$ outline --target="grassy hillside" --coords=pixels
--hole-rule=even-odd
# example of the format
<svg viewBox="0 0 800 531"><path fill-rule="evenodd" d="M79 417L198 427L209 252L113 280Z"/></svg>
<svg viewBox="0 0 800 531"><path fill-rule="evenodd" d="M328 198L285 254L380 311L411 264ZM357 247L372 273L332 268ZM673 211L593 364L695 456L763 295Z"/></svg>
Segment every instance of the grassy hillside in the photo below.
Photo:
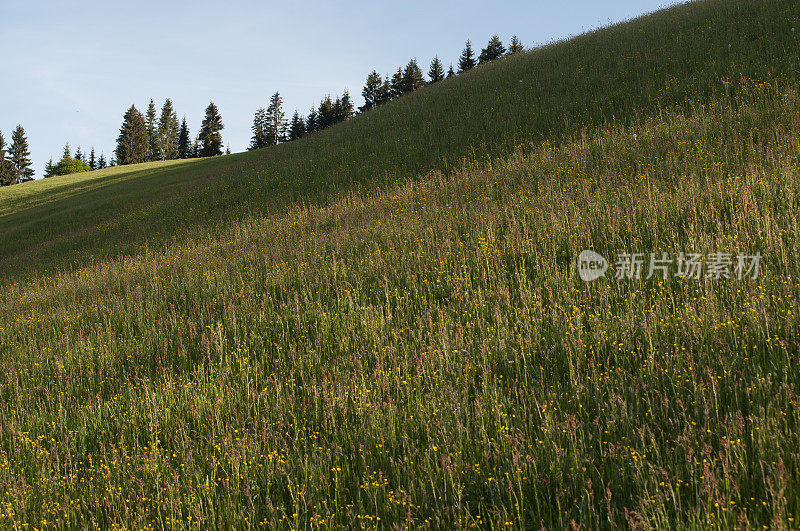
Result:
<svg viewBox="0 0 800 531"><path fill-rule="evenodd" d="M196 528L257 526L307 528L396 526L742 528L796 529L800 524L800 413L798 409L800 124L794 8L790 3L707 2L681 7L480 69L305 140L264 151L209 160L127 168L10 188L1 207L3 266L11 269L0 289L0 527ZM575 259L587 247L613 258L617 252L763 253L763 274L758 280L578 280ZM590 102L594 82L612 87L612 103ZM543 64L561 65L549 84L530 81ZM593 43L637 57L634 64L595 49ZM516 97L543 104L519 117ZM496 109L477 105L496 86ZM640 57L636 50L644 34L653 47ZM736 81L723 85L720 73L736 74ZM455 100L459 111L440 112Z"/></svg>
<svg viewBox="0 0 800 531"><path fill-rule="evenodd" d="M55 183L31 183L15 189L0 190L0 278L54 270L72 263L84 264L93 257L113 257L122 252L132 254L143 247L161 248L165 242L215 230L222 223L281 212L294 203L325 204L335 193L374 188L437 170L449 172L464 160L477 161L511 152L516 147L545 140L560 142L581 129L626 121L644 111L647 115L690 98L698 101L729 90L723 81L737 82L742 76L759 81L781 79L786 83L798 81L800 38L791 28L800 26L795 1L712 0L678 7L563 42L469 72L309 138L272 149L182 165L156 172L150 167L103 170L92 176L91 190L69 179Z"/></svg>

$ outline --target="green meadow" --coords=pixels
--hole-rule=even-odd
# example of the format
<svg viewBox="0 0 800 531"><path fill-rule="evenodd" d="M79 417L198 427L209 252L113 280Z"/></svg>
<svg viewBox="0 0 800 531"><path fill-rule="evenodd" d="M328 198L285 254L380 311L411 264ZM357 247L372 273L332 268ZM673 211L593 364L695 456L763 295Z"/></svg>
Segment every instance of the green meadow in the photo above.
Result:
<svg viewBox="0 0 800 531"><path fill-rule="evenodd" d="M0 188L0 528L196 529L256 527L306 529L351 528L800 528L799 300L800 98L800 8L789 1L711 0L683 5L481 66L306 138L266 149L214 158L119 167ZM758 279L606 278L587 284L578 278L577 256L590 248L613 260L619 252L763 254L762 272Z"/></svg>

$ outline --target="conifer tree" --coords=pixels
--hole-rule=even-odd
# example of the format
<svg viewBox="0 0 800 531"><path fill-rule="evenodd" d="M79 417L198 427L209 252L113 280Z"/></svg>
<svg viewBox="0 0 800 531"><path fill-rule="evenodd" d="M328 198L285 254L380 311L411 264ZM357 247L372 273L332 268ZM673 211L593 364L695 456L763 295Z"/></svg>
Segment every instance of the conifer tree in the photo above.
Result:
<svg viewBox="0 0 800 531"><path fill-rule="evenodd" d="M376 101L378 105L383 105L381 104L388 103L392 98L392 87L390 79L387 76L382 85L377 97Z"/></svg>
<svg viewBox="0 0 800 531"><path fill-rule="evenodd" d="M456 75L454 69L452 65L451 64L447 73L447 78L450 78Z"/></svg>
<svg viewBox="0 0 800 531"><path fill-rule="evenodd" d="M61 160L54 166L54 175L66 175L89 171L90 169L88 165L80 160L71 156L69 143L67 143L64 148L63 154Z"/></svg>
<svg viewBox="0 0 800 531"><path fill-rule="evenodd" d="M6 143L1 131L0 133L0 186L7 186L12 184L15 178L15 174L13 165L7 158Z"/></svg>
<svg viewBox="0 0 800 531"><path fill-rule="evenodd" d="M465 47L459 60L459 74L469 70L473 69L476 65L474 54L471 43L468 39Z"/></svg>
<svg viewBox="0 0 800 531"><path fill-rule="evenodd" d="M305 124L303 120L300 116L298 111L295 111L290 124L289 131L289 140L296 140L305 136Z"/></svg>
<svg viewBox="0 0 800 531"><path fill-rule="evenodd" d="M497 34L495 34L490 40L486 48L483 49L479 57L479 63L484 64L499 59L505 54L506 50Z"/></svg>
<svg viewBox="0 0 800 531"><path fill-rule="evenodd" d="M270 104L266 111L266 135L267 145L276 145L282 141L286 131L286 121L282 106L283 101L278 91L270 98Z"/></svg>
<svg viewBox="0 0 800 531"><path fill-rule="evenodd" d="M158 125L158 155L161 160L170 160L178 158L179 128L176 112L170 99L168 98L162 107L161 113Z"/></svg>
<svg viewBox="0 0 800 531"><path fill-rule="evenodd" d="M199 137L200 136L196 136L192 144L191 153L190 159L191 158L197 158L201 156L201 143Z"/></svg>
<svg viewBox="0 0 800 531"><path fill-rule="evenodd" d="M391 98L394 99L398 98L403 95L403 72L402 68L398 68L397 72L392 76L390 83L391 91L390 89Z"/></svg>
<svg viewBox="0 0 800 531"><path fill-rule="evenodd" d="M122 165L144 162L149 160L150 153L150 149L148 128L145 119L133 104L124 115L123 121L117 141L117 146L115 151L117 164Z"/></svg>
<svg viewBox="0 0 800 531"><path fill-rule="evenodd" d="M106 167L107 165L106 160L103 153L102 152L98 160L98 169L102 169Z"/></svg>
<svg viewBox="0 0 800 531"><path fill-rule="evenodd" d="M322 100L317 113L317 130L322 130L333 124L334 113L333 102L329 95Z"/></svg>
<svg viewBox="0 0 800 531"><path fill-rule="evenodd" d="M222 140L221 131L224 127L221 116L218 109L212 101L206 109L205 117L202 123L199 138L201 147L200 150L200 156L204 157L222 155Z"/></svg>
<svg viewBox="0 0 800 531"><path fill-rule="evenodd" d="M343 121L348 119L352 117L354 113L354 106L351 98L349 94L349 91L345 91L343 95L339 101L338 121Z"/></svg>
<svg viewBox="0 0 800 531"><path fill-rule="evenodd" d="M267 146L266 117L266 112L264 108L260 106L255 113L252 127L251 128L252 135L250 144L248 148L250 150L259 149Z"/></svg>
<svg viewBox="0 0 800 531"><path fill-rule="evenodd" d="M311 110L306 120L305 126L307 135L312 133L316 131L318 127L318 115L316 109L312 106Z"/></svg>
<svg viewBox="0 0 800 531"><path fill-rule="evenodd" d="M524 51L524 47L518 37L516 35L512 37L510 45L507 54L511 55L520 53Z"/></svg>
<svg viewBox="0 0 800 531"><path fill-rule="evenodd" d="M152 161L159 160L158 129L156 109L153 99L151 98L146 114L146 130L148 146L147 160ZM120 165L126 164L123 162L119 162Z"/></svg>
<svg viewBox="0 0 800 531"><path fill-rule="evenodd" d="M401 89L404 94L413 92L426 85L426 83L421 70L415 58L408 63L403 72Z"/></svg>
<svg viewBox="0 0 800 531"><path fill-rule="evenodd" d="M13 181L21 183L29 181L33 179L34 171L31 166L30 152L24 128L19 124L12 134L12 141L7 153L8 160L13 164L14 177Z"/></svg>
<svg viewBox="0 0 800 531"><path fill-rule="evenodd" d="M444 75L445 77L443 66L437 55L433 60L430 66L428 74L431 83L436 83L444 79Z"/></svg>
<svg viewBox="0 0 800 531"><path fill-rule="evenodd" d="M185 117L183 117L181 125L179 134L178 147L178 158L183 159L190 158L191 147L191 143L190 134L186 121Z"/></svg>
<svg viewBox="0 0 800 531"><path fill-rule="evenodd" d="M230 147L229 143L226 147L225 155L230 155L231 153Z"/></svg>
<svg viewBox="0 0 800 531"><path fill-rule="evenodd" d="M96 161L95 150L92 146L89 158L88 165L89 166L91 170L93 170L97 169L97 165Z"/></svg>
<svg viewBox="0 0 800 531"><path fill-rule="evenodd" d="M383 85L383 78L374 70L368 77L365 85L362 91L362 96L364 97L365 103L360 109L362 111L366 111L376 107L379 103L380 92L381 92Z"/></svg>
<svg viewBox="0 0 800 531"><path fill-rule="evenodd" d="M79 161L83 162L83 155L80 145L76 150L74 158Z"/></svg>
<svg viewBox="0 0 800 531"><path fill-rule="evenodd" d="M51 158L46 165L45 168L43 175L44 178L47 178L58 175L56 165L53 164L53 162L52 158Z"/></svg>

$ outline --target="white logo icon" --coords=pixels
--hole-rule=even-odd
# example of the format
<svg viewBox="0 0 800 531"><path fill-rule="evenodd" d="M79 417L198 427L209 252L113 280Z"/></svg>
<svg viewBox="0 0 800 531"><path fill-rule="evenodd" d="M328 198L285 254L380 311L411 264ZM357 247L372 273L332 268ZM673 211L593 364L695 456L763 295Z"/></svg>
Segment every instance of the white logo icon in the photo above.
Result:
<svg viewBox="0 0 800 531"><path fill-rule="evenodd" d="M587 283L603 277L609 268L608 262L602 255L590 250L585 250L580 253L578 260L578 269L580 278Z"/></svg>

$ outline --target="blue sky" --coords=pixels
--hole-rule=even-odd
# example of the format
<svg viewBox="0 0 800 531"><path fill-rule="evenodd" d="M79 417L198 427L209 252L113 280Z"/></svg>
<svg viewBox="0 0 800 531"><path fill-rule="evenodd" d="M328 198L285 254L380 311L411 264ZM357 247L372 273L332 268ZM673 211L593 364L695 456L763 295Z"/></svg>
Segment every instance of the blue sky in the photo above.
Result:
<svg viewBox="0 0 800 531"><path fill-rule="evenodd" d="M471 39L477 52L495 32L507 43L512 35L518 35L526 47L550 42L677 3L671 0L563 0L559 2L526 0L492 2L464 0L384 2L380 0L211 2L203 0L182 2L145 0L136 2L92 1L31 1L0 4L0 48L3 52L0 86L0 129L8 142L15 125L22 124L27 133L37 178L50 157L57 161L66 142L87 152L93 147L110 159L124 111L133 103L143 112L152 97L159 107L168 96L173 101L180 120L185 115L192 135L196 134L209 100L219 106L225 126L222 139L235 152L246 150L253 114L277 90L283 95L288 115L297 108L304 114L326 94L339 95L347 88L360 106L360 92L367 74L374 69L385 75L416 57L425 72L435 54L448 66L456 62L466 40Z"/></svg>

